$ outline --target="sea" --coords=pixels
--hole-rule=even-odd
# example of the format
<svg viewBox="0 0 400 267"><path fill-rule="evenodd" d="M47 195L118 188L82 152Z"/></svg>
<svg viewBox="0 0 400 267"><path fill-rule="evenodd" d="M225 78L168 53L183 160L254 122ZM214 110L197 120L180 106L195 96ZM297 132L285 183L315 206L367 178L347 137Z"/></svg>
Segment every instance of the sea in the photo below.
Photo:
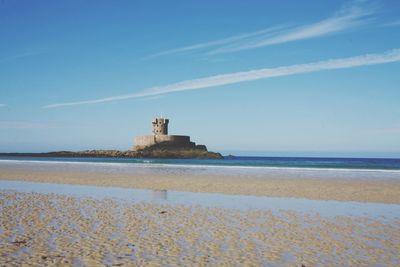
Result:
<svg viewBox="0 0 400 267"><path fill-rule="evenodd" d="M307 157L226 157L222 159L155 159L145 158L141 159L123 158L75 158L53 157L9 157L1 156L0 161L0 168L12 168L41 171L74 171L118 173L131 173L144 175L153 174L188 175L214 175L251 176L290 177L347 178L352 179L356 178L369 179L400 179L400 159L378 158L341 158Z"/></svg>

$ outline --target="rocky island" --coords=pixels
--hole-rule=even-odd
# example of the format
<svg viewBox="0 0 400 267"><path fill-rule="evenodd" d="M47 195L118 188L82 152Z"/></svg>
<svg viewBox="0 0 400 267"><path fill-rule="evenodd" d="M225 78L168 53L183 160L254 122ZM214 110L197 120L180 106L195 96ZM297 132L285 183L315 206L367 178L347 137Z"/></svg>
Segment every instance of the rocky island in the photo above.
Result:
<svg viewBox="0 0 400 267"><path fill-rule="evenodd" d="M179 158L186 159L192 158L205 159L220 159L224 157L219 153L208 151L206 145L197 145L190 140L190 136L178 135L168 135L168 124L169 120L165 118L156 118L152 123L153 131L153 135L139 136L135 138L133 150L122 151L116 150L89 150L73 152L74 151L60 151L40 153L0 153L0 156L16 156L39 157L89 157L104 158L108 157L113 158L171 158L175 159Z"/></svg>

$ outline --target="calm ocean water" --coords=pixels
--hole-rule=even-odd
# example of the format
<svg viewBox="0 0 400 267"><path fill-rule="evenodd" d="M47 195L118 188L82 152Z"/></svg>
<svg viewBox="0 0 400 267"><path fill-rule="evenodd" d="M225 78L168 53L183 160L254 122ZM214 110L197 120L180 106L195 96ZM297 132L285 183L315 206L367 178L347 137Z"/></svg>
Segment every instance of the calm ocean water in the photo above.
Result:
<svg viewBox="0 0 400 267"><path fill-rule="evenodd" d="M83 172L106 173L122 173L138 175L161 175L196 176L196 177L207 176L265 177L285 178L283 177L302 178L337 179L388 180L400 180L400 159L377 159L355 158L312 158L278 157L243 157L227 158L219 160L191 159L127 159L105 158L47 158L25 157L0 157L0 169L18 169L28 171L55 172Z"/></svg>
<svg viewBox="0 0 400 267"><path fill-rule="evenodd" d="M13 161L47 162L104 163L109 163L147 165L170 165L187 167L191 166L196 167L230 167L254 167L275 168L284 169L288 168L295 169L311 169L350 170L393 171L400 170L400 159L368 158L339 158L283 157L242 157L226 158L218 160L212 159L127 159L105 158L69 158L53 157L49 158L27 157L0 157L0 161L5 161L9 162Z"/></svg>

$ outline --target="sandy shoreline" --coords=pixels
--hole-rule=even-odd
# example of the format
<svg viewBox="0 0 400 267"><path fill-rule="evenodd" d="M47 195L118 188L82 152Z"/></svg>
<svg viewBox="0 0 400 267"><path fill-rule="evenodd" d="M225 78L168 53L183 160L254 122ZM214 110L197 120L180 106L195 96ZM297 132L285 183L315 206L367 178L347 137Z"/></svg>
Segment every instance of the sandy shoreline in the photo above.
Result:
<svg viewBox="0 0 400 267"><path fill-rule="evenodd" d="M37 182L106 186L147 189L198 192L250 195L278 197L289 197L325 200L351 201L385 203L390 204L400 204L400 180L385 181L363 180L337 179L293 178L259 177L206 176L170 175L145 175L147 176L128 174L81 172L47 172L31 171L6 168L0 169L0 179L5 180L15 180Z"/></svg>
<svg viewBox="0 0 400 267"><path fill-rule="evenodd" d="M121 202L110 199L97 200L89 198L78 198L53 194L21 193L0 190L0 205L2 212L0 219L0 265L27 266L203 266L302 266L395 266L400 262L398 251L400 236L400 223L398 219L387 220L378 218L345 216L325 217L315 214L305 214L287 210L276 213L266 210L253 210L241 211L232 209L210 208L198 206L167 205Z"/></svg>
<svg viewBox="0 0 400 267"><path fill-rule="evenodd" d="M357 214L350 208L339 214L319 212L317 208L302 210L294 207L273 209L269 208L241 209L234 207L221 207L152 201L142 201L137 197L130 199L108 197L96 198L93 187L87 196L62 195L53 190L46 193L20 192L4 187L0 192L0 265L25 266L213 266L398 266L400 259L398 254L400 235L400 220L395 205L386 205L394 215L379 215L373 208L372 213L363 211ZM264 196L277 197L291 197L326 200L353 201L400 204L400 179L383 180L338 178L294 177L211 176L183 174L179 175L166 172L148 175L121 173L61 171L39 171L28 169L0 168L0 180L6 180L115 187ZM328 202L323 202L323 209L329 209ZM335 209L341 206L335 201ZM301 199L293 199L297 204ZM342 205L352 205L343 201Z"/></svg>

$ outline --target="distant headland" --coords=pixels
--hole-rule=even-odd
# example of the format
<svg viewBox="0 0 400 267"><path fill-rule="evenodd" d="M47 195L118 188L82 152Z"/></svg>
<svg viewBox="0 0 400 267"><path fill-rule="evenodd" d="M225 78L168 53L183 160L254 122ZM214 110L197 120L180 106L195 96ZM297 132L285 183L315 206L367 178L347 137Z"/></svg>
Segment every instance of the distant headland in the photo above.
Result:
<svg viewBox="0 0 400 267"><path fill-rule="evenodd" d="M92 157L103 158L107 157L118 158L178 158L187 159L191 158L212 159L220 159L224 157L219 153L208 151L206 145L197 145L190 140L190 136L180 135L168 135L168 127L169 119L163 118L155 118L152 122L152 129L153 135L137 136L134 140L133 150L122 151L116 150L89 150L73 152L74 151L60 151L40 153L0 153L0 156L16 156L39 157Z"/></svg>

